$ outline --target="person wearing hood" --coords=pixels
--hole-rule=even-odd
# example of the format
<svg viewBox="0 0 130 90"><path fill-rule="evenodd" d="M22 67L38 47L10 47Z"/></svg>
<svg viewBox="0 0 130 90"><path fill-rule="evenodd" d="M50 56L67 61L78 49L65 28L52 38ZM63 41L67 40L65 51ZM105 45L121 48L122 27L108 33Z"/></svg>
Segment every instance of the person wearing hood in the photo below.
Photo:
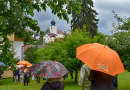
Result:
<svg viewBox="0 0 130 90"><path fill-rule="evenodd" d="M41 89L42 90L64 90L64 83L62 82L63 78L63 77L59 78L47 78L46 82L44 83Z"/></svg>
<svg viewBox="0 0 130 90"><path fill-rule="evenodd" d="M81 67L80 74L79 83L78 81L78 86L81 87L82 85L82 90L91 90L91 81L88 80L88 76L90 75L90 68L85 64L84 63Z"/></svg>

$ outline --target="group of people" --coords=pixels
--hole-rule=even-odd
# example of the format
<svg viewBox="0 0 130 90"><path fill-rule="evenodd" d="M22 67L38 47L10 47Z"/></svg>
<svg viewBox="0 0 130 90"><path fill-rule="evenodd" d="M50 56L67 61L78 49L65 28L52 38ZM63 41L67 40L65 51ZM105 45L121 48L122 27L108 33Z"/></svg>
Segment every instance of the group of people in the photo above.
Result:
<svg viewBox="0 0 130 90"><path fill-rule="evenodd" d="M80 73L80 76L78 84L80 86L82 86L82 90L111 90L115 89L117 90L117 75L113 76L106 74L105 73L93 70L92 70L85 64L83 65L82 65ZM64 83L62 82L63 78L64 77L59 77L61 78L47 78L45 83L43 85L41 89L42 90L64 90ZM20 79L22 85L23 81L25 86L27 82L27 86L29 82L29 72L26 66L24 68L23 66L20 70L18 69L15 71L13 71L14 76L15 84L18 83L18 75L20 75ZM40 83L40 77L39 75L35 76L37 77L37 83ZM71 79L73 79L73 71L71 71ZM0 80L1 78L1 74L3 74L2 70L0 70Z"/></svg>
<svg viewBox="0 0 130 90"><path fill-rule="evenodd" d="M81 88L82 85L82 90L115 90L113 89L117 90L117 75L113 76L109 75L105 73L93 70L92 70L85 64L83 65L82 65L80 73L80 76L78 84ZM63 77L59 78L49 78L47 79L45 85L44 83L41 89L42 90L64 90L64 85L62 81L63 79Z"/></svg>
<svg viewBox="0 0 130 90"><path fill-rule="evenodd" d="M16 68L17 70L14 70L13 73L14 74L14 82L15 82L15 84L17 83L18 84L19 81L21 82L22 85L24 83L24 87L25 85L28 85L29 81L30 81L29 78L31 76L33 81L35 77L34 77L34 75L31 75L29 72L27 66L25 65L24 67L22 67L20 69L19 68ZM37 83L40 83L40 75L37 74L36 76ZM45 80L45 78L42 79ZM20 80L19 80L20 79Z"/></svg>
<svg viewBox="0 0 130 90"><path fill-rule="evenodd" d="M27 83L28 86L29 80L29 72L27 68L27 66L23 67L19 68L21 69L16 68L18 69L13 71L15 84L17 83L18 85L18 79L20 78L21 83L22 85L24 81L24 87Z"/></svg>
<svg viewBox="0 0 130 90"><path fill-rule="evenodd" d="M97 71L93 70L89 70L91 69L86 65L84 65L86 64L82 65L80 74L80 78L78 84L80 86L82 86L82 90L111 90L116 89L117 90L117 74L115 77L104 73L102 72Z"/></svg>

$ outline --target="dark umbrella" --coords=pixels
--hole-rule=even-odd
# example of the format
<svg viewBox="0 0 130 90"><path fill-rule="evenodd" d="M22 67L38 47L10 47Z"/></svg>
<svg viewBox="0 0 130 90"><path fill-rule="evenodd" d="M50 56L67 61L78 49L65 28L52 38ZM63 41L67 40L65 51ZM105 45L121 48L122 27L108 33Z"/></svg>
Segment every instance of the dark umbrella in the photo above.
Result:
<svg viewBox="0 0 130 90"><path fill-rule="evenodd" d="M0 62L0 66L7 66L2 62Z"/></svg>

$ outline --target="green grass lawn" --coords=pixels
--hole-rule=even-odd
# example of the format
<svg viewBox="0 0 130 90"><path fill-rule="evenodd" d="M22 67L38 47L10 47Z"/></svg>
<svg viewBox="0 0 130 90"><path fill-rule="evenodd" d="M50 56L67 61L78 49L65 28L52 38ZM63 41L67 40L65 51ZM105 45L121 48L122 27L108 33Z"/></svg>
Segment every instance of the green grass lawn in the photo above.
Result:
<svg viewBox="0 0 130 90"><path fill-rule="evenodd" d="M30 77L30 82L28 86L25 86L19 82L20 83L16 84L14 83L12 78L10 79L2 79L3 83L3 85L0 85L0 90L40 90L40 89L44 83L46 81L41 79L39 84L38 82L37 84L37 81L35 80L31 80L31 79ZM120 73L118 76L118 90L130 90L130 72L123 72L125 73ZM65 85L65 89L63 90L82 90L81 88L80 86L79 88L77 83L74 83L74 79L71 79L69 73L68 75L69 77L64 80L63 81Z"/></svg>

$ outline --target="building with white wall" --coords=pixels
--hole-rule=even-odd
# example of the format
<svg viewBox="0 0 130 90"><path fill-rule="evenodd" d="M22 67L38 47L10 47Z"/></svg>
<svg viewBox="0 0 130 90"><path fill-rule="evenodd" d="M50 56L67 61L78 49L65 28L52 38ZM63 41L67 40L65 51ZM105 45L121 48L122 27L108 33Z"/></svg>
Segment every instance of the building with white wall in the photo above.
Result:
<svg viewBox="0 0 130 90"><path fill-rule="evenodd" d="M63 34L62 30L58 30L56 24L55 26L56 22L54 20L54 18L51 22L50 28L48 28L45 32L44 38L43 36L44 43L48 43L52 41L54 41L55 38L64 38L64 34ZM47 37L50 36L50 39ZM49 42L49 40L50 40L50 41Z"/></svg>
<svg viewBox="0 0 130 90"><path fill-rule="evenodd" d="M18 57L18 58L20 61L23 60L23 50L24 42L27 41L23 38L21 38L14 34L9 35L11 36L6 36L10 39L9 40L12 44L12 49L14 50L15 54L14 58ZM25 29L25 31L29 32L33 32L27 29ZM34 39L34 35L32 35L33 40Z"/></svg>

